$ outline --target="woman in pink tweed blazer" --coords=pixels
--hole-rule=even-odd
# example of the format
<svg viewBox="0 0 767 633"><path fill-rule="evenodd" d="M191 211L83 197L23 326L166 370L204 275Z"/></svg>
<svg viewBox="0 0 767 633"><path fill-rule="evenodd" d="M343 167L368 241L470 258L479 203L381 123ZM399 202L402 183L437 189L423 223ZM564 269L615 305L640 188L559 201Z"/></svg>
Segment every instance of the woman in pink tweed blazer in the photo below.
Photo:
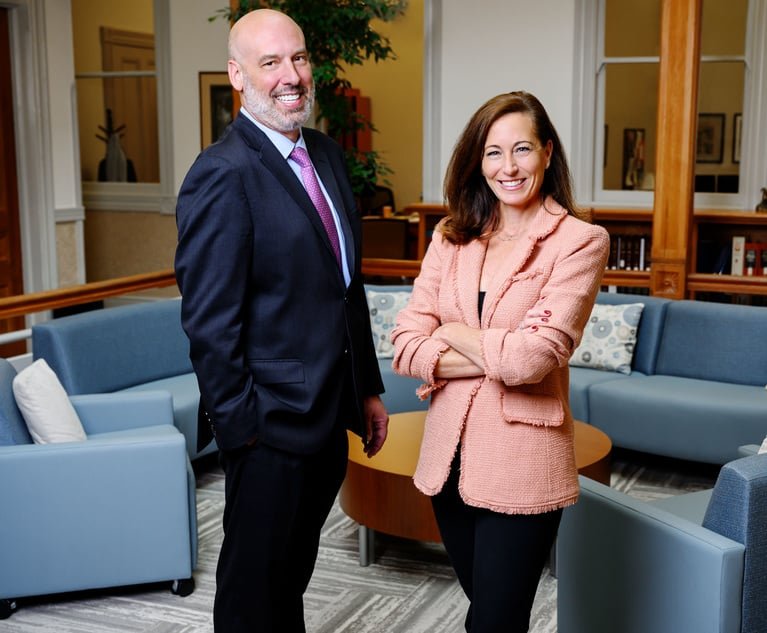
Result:
<svg viewBox="0 0 767 633"><path fill-rule="evenodd" d="M493 97L474 114L455 147L444 182L449 214L435 232L407 307L400 312L392 337L395 348L394 371L424 380L418 395L431 398L415 481L417 487L432 498L443 541L470 604L465 629L473 633L526 631L537 585L560 522L562 508L575 502L579 492L574 455L573 422L568 403L568 360L579 342L597 293L609 250L608 232L580 219L573 197L570 173L559 137L541 103L530 93L514 92Z"/></svg>

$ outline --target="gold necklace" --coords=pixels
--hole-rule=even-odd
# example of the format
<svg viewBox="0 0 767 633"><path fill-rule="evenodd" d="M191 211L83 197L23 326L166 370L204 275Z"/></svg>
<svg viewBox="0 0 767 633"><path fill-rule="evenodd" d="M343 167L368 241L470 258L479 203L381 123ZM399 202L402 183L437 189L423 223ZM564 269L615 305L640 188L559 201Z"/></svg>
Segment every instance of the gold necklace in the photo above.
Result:
<svg viewBox="0 0 767 633"><path fill-rule="evenodd" d="M518 238L524 232L520 231L512 234L505 231L499 231L496 235L497 238L502 241L512 241Z"/></svg>

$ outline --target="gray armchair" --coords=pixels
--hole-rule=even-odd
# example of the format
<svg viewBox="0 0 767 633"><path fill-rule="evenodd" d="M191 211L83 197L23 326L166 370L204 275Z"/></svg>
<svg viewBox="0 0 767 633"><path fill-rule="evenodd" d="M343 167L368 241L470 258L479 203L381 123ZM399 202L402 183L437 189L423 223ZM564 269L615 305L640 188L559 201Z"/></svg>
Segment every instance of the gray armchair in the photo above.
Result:
<svg viewBox="0 0 767 633"><path fill-rule="evenodd" d="M170 580L172 592L187 596L194 588L192 572L196 562L197 540L194 475L187 455L184 437L174 426L170 393L156 392L87 395L70 397L86 432L87 441L34 445L13 397L11 383L16 372L6 360L0 359L0 554L0 620L11 615L22 597Z"/></svg>
<svg viewBox="0 0 767 633"><path fill-rule="evenodd" d="M557 546L558 600L558 633L764 633L767 629L767 454L742 457L723 466L713 490L682 495L649 504L587 479L581 477L582 495L580 501L564 513Z"/></svg>

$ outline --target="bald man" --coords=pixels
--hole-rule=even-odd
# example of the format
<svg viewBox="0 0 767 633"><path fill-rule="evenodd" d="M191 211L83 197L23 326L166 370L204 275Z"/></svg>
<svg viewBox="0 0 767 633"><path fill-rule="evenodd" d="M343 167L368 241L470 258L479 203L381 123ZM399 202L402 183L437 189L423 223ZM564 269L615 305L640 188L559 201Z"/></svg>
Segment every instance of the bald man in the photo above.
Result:
<svg viewBox="0 0 767 633"><path fill-rule="evenodd" d="M206 444L214 433L226 480L225 535L218 563L214 621L216 632L304 633L303 596L314 568L321 530L345 474L348 449L346 427L358 433L371 457L382 447L389 419L379 396L383 387L375 355L361 273L360 221L339 145L318 131L304 127L313 108L314 90L310 61L301 28L285 14L265 9L249 13L235 24L230 32L228 72L231 85L240 93L242 109L221 140L205 150L190 169L178 195L176 273L182 296L182 319L201 393L200 444Z"/></svg>

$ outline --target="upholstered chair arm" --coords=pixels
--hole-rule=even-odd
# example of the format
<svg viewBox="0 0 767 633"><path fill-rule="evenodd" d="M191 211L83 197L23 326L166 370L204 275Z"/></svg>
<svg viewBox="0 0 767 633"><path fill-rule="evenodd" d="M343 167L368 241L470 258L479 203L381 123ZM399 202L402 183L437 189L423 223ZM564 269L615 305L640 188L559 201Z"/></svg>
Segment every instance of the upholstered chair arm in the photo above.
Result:
<svg viewBox="0 0 767 633"><path fill-rule="evenodd" d="M582 495L577 504L565 510L557 544L558 600L558 633L672 633L714 631L721 633L738 633L740 629L744 557L743 545L657 507L633 498L581 476Z"/></svg>
<svg viewBox="0 0 767 633"><path fill-rule="evenodd" d="M173 425L172 395L164 391L144 391L142 392L123 392L69 396L71 401L82 423L87 435L159 425Z"/></svg>

